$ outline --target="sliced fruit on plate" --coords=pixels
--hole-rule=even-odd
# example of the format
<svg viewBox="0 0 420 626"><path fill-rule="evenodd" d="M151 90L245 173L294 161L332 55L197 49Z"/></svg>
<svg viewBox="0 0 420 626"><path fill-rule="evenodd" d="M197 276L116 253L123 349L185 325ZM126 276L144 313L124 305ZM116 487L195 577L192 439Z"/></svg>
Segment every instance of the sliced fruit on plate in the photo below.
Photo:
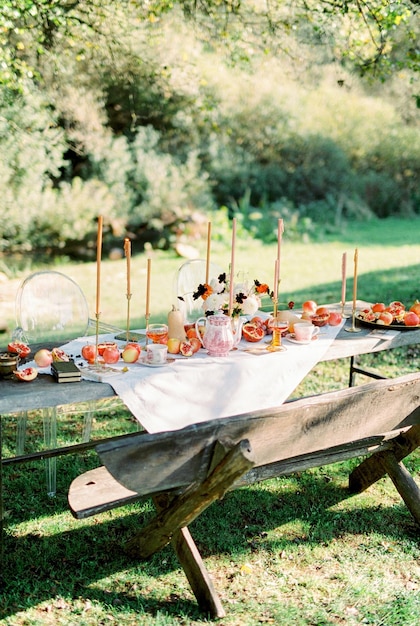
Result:
<svg viewBox="0 0 420 626"><path fill-rule="evenodd" d="M244 324L242 330L242 335L245 340L249 342L257 342L261 340L265 336L265 332L263 328L259 325L251 322L247 322L249 323Z"/></svg>

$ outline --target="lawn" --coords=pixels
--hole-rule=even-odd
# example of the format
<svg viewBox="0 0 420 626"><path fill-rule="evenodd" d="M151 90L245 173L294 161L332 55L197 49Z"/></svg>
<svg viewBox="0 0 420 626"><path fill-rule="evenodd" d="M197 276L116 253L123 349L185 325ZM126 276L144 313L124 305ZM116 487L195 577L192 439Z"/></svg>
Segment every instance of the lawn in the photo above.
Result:
<svg viewBox="0 0 420 626"><path fill-rule="evenodd" d="M352 497L346 490L348 473L357 461L347 461L232 492L211 507L190 526L228 614L218 622L224 626L371 624L385 626L417 626L420 610L420 561L419 530L389 479L385 477L364 493ZM46 494L43 462L4 468L5 514L4 561L0 591L0 623L8 626L56 624L81 625L112 624L165 626L209 623L199 610L170 546L146 562L130 562L121 547L135 528L149 519L152 510L149 502L138 503L82 521L73 520L68 510L66 496L71 479L99 463L94 451L58 459L57 496L51 499ZM420 249L418 220L388 220L349 227L338 236L307 244L283 240L281 300L293 299L298 305L309 298L328 303L340 300L342 252L347 251L349 260L348 294L351 298L352 255L356 246L359 251L358 295L361 299L410 301L419 296ZM151 305L153 319L164 319L174 299L174 276L181 261L172 252L152 252L152 278ZM124 325L125 321L125 261L103 261L103 321ZM239 241L236 266L252 277L272 283L276 248L249 241ZM298 396L346 387L349 363L342 361L320 364L294 392ZM415 347L364 357L365 363L393 376L418 370L419 350ZM95 432L102 436L136 430L137 424L121 404L107 401L95 417ZM146 282L146 258L142 254L132 260L134 325L143 325ZM73 277L82 287L94 312L95 265L57 264L53 267ZM63 428L59 429L60 442L67 443L81 433L83 413L77 412L62 418ZM15 417L3 419L3 449L6 455L14 452ZM216 242L211 253L214 261L227 269L230 256L229 246ZM30 416L30 446L42 440L42 418L36 413ZM407 459L407 468L419 479L420 457L418 451Z"/></svg>

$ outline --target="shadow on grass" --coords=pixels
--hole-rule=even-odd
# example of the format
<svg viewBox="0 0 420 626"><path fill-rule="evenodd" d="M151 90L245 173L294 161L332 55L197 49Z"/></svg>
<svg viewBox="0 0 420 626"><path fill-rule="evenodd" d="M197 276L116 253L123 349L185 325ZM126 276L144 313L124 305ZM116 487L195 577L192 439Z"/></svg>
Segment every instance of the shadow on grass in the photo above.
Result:
<svg viewBox="0 0 420 626"><path fill-rule="evenodd" d="M123 551L124 542L148 519L150 513L139 504L119 510L119 517L110 518L111 513L95 517L93 524L80 526L82 522L74 521L74 529L51 535L43 535L41 517L38 531L18 537L6 536L4 543L3 579L1 589L3 617L60 597L69 602L82 600L113 607L114 611L132 611L153 616L165 611L168 616L188 615L191 620L203 617L192 595L177 591L178 582L185 587L178 577L178 563L170 545L144 563L131 560ZM203 557L229 555L240 560L251 551L262 550L274 553L290 549L295 545L328 546L330 542L347 534L381 533L389 539L401 540L401 536L417 536L417 528L404 506L388 507L375 504L360 506L353 500L347 510L333 511L334 506L351 497L347 489L337 484L342 479L318 472L314 474L307 472L299 476L272 480L259 487L245 488L227 494L223 500L215 503L190 526L191 530ZM284 527L291 523L297 524L293 536ZM122 573L105 584L106 578Z"/></svg>

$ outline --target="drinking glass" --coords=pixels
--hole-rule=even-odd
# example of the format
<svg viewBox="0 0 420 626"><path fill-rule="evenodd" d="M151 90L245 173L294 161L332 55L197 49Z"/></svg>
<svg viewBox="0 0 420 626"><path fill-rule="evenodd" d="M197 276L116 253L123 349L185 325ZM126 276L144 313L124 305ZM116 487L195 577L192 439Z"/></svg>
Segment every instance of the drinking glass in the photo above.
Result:
<svg viewBox="0 0 420 626"><path fill-rule="evenodd" d="M149 324L146 330L146 335L149 340L156 344L166 344L168 340L168 326L163 323L157 323L153 324Z"/></svg>

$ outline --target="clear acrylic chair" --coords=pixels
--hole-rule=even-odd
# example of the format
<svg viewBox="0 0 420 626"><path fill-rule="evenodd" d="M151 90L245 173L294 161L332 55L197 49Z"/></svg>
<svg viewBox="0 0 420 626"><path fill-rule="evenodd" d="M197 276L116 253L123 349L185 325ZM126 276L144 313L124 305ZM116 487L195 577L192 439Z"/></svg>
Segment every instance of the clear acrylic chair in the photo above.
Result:
<svg viewBox="0 0 420 626"><path fill-rule="evenodd" d="M178 270L175 281L175 292L179 309L183 312L186 323L193 323L197 319L203 315L202 303L201 299L194 300L193 294L197 289L198 285L204 283L206 278L206 261L203 259L193 259L182 264ZM209 281L219 276L224 271L217 264L209 263Z"/></svg>
<svg viewBox="0 0 420 626"><path fill-rule="evenodd" d="M13 339L26 341L30 345L55 342L56 346L86 334L89 324L89 315L87 302L81 288L69 277L57 271L40 271L32 274L23 281L17 292L15 306L17 326L13 334ZM54 407L42 409L44 436L44 445L48 449L57 447L57 414L59 408ZM19 456L24 452L28 416L27 411L17 414L17 428L16 451ZM50 496L54 496L56 492L56 457L46 459L46 471L47 491ZM95 406L91 402L84 412L83 441L89 441Z"/></svg>

